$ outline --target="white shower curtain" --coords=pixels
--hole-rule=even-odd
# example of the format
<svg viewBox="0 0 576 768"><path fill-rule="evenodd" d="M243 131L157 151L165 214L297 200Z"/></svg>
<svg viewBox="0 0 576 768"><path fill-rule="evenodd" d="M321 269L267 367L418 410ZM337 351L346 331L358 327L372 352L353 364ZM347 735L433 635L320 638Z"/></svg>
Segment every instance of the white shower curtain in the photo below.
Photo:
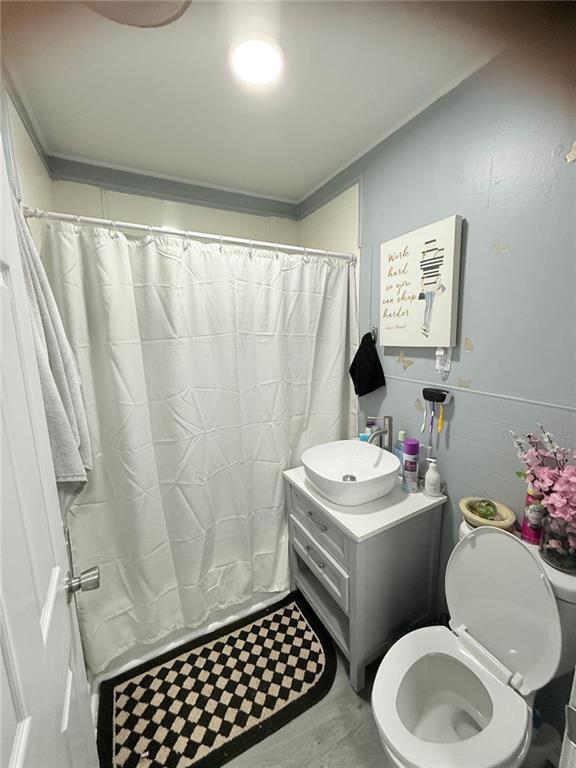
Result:
<svg viewBox="0 0 576 768"><path fill-rule="evenodd" d="M347 372L356 341L355 266L347 261L198 242L171 236L150 236L137 240L111 230L51 222L45 227L42 254L83 382L94 453L94 467L86 489L71 509L69 519L75 564L81 568L100 565L102 589L79 597L79 611L87 660L94 673L135 644L151 643L179 628L205 625L223 608L248 602L255 593L282 591L287 587L287 542L281 470L298 464L302 451L310 445L351 436L356 432L356 402Z"/></svg>

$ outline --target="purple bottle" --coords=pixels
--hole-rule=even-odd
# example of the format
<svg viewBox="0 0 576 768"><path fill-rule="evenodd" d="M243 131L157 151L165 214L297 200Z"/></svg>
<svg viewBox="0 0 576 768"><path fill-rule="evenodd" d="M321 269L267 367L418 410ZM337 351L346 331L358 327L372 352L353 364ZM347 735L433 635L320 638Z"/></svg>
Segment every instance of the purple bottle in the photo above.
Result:
<svg viewBox="0 0 576 768"><path fill-rule="evenodd" d="M403 481L405 490L411 493L418 491L418 471L419 449L419 443L418 439L408 438L404 441L403 464Z"/></svg>

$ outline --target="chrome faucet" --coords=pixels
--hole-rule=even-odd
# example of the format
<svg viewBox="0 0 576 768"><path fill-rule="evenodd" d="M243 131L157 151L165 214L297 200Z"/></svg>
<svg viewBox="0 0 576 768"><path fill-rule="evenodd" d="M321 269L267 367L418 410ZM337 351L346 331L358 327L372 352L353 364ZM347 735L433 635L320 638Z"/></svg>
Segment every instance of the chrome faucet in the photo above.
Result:
<svg viewBox="0 0 576 768"><path fill-rule="evenodd" d="M393 421L392 416L383 416L383 427L372 432L369 437L367 443L374 443L377 438L381 438L379 440L380 447L388 451L393 452Z"/></svg>

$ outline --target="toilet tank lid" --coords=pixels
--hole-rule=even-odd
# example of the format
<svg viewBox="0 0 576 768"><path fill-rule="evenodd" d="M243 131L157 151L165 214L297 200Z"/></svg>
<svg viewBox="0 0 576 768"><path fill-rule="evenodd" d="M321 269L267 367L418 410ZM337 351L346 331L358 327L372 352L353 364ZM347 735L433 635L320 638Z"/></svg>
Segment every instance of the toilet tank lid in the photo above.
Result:
<svg viewBox="0 0 576 768"><path fill-rule="evenodd" d="M452 553L446 571L446 596L452 624L466 627L468 633L509 670L522 676L519 692L526 695L543 687L555 674L561 654L561 630L555 594L541 564L523 544L511 534L497 529L482 527L475 530L458 543Z"/></svg>

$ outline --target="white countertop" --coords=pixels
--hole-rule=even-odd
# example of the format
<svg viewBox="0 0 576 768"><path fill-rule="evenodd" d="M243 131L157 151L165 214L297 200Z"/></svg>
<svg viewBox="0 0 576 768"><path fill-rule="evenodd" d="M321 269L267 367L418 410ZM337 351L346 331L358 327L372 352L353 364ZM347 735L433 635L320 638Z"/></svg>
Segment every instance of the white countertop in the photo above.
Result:
<svg viewBox="0 0 576 768"><path fill-rule="evenodd" d="M447 499L443 496L431 498L420 491L414 493L408 493L403 489L399 479L397 485L389 494L374 501L354 507L349 507L338 505L324 498L308 480L303 466L283 472L284 477L294 486L334 520L335 524L356 541L362 541L398 524L427 510L443 505Z"/></svg>

